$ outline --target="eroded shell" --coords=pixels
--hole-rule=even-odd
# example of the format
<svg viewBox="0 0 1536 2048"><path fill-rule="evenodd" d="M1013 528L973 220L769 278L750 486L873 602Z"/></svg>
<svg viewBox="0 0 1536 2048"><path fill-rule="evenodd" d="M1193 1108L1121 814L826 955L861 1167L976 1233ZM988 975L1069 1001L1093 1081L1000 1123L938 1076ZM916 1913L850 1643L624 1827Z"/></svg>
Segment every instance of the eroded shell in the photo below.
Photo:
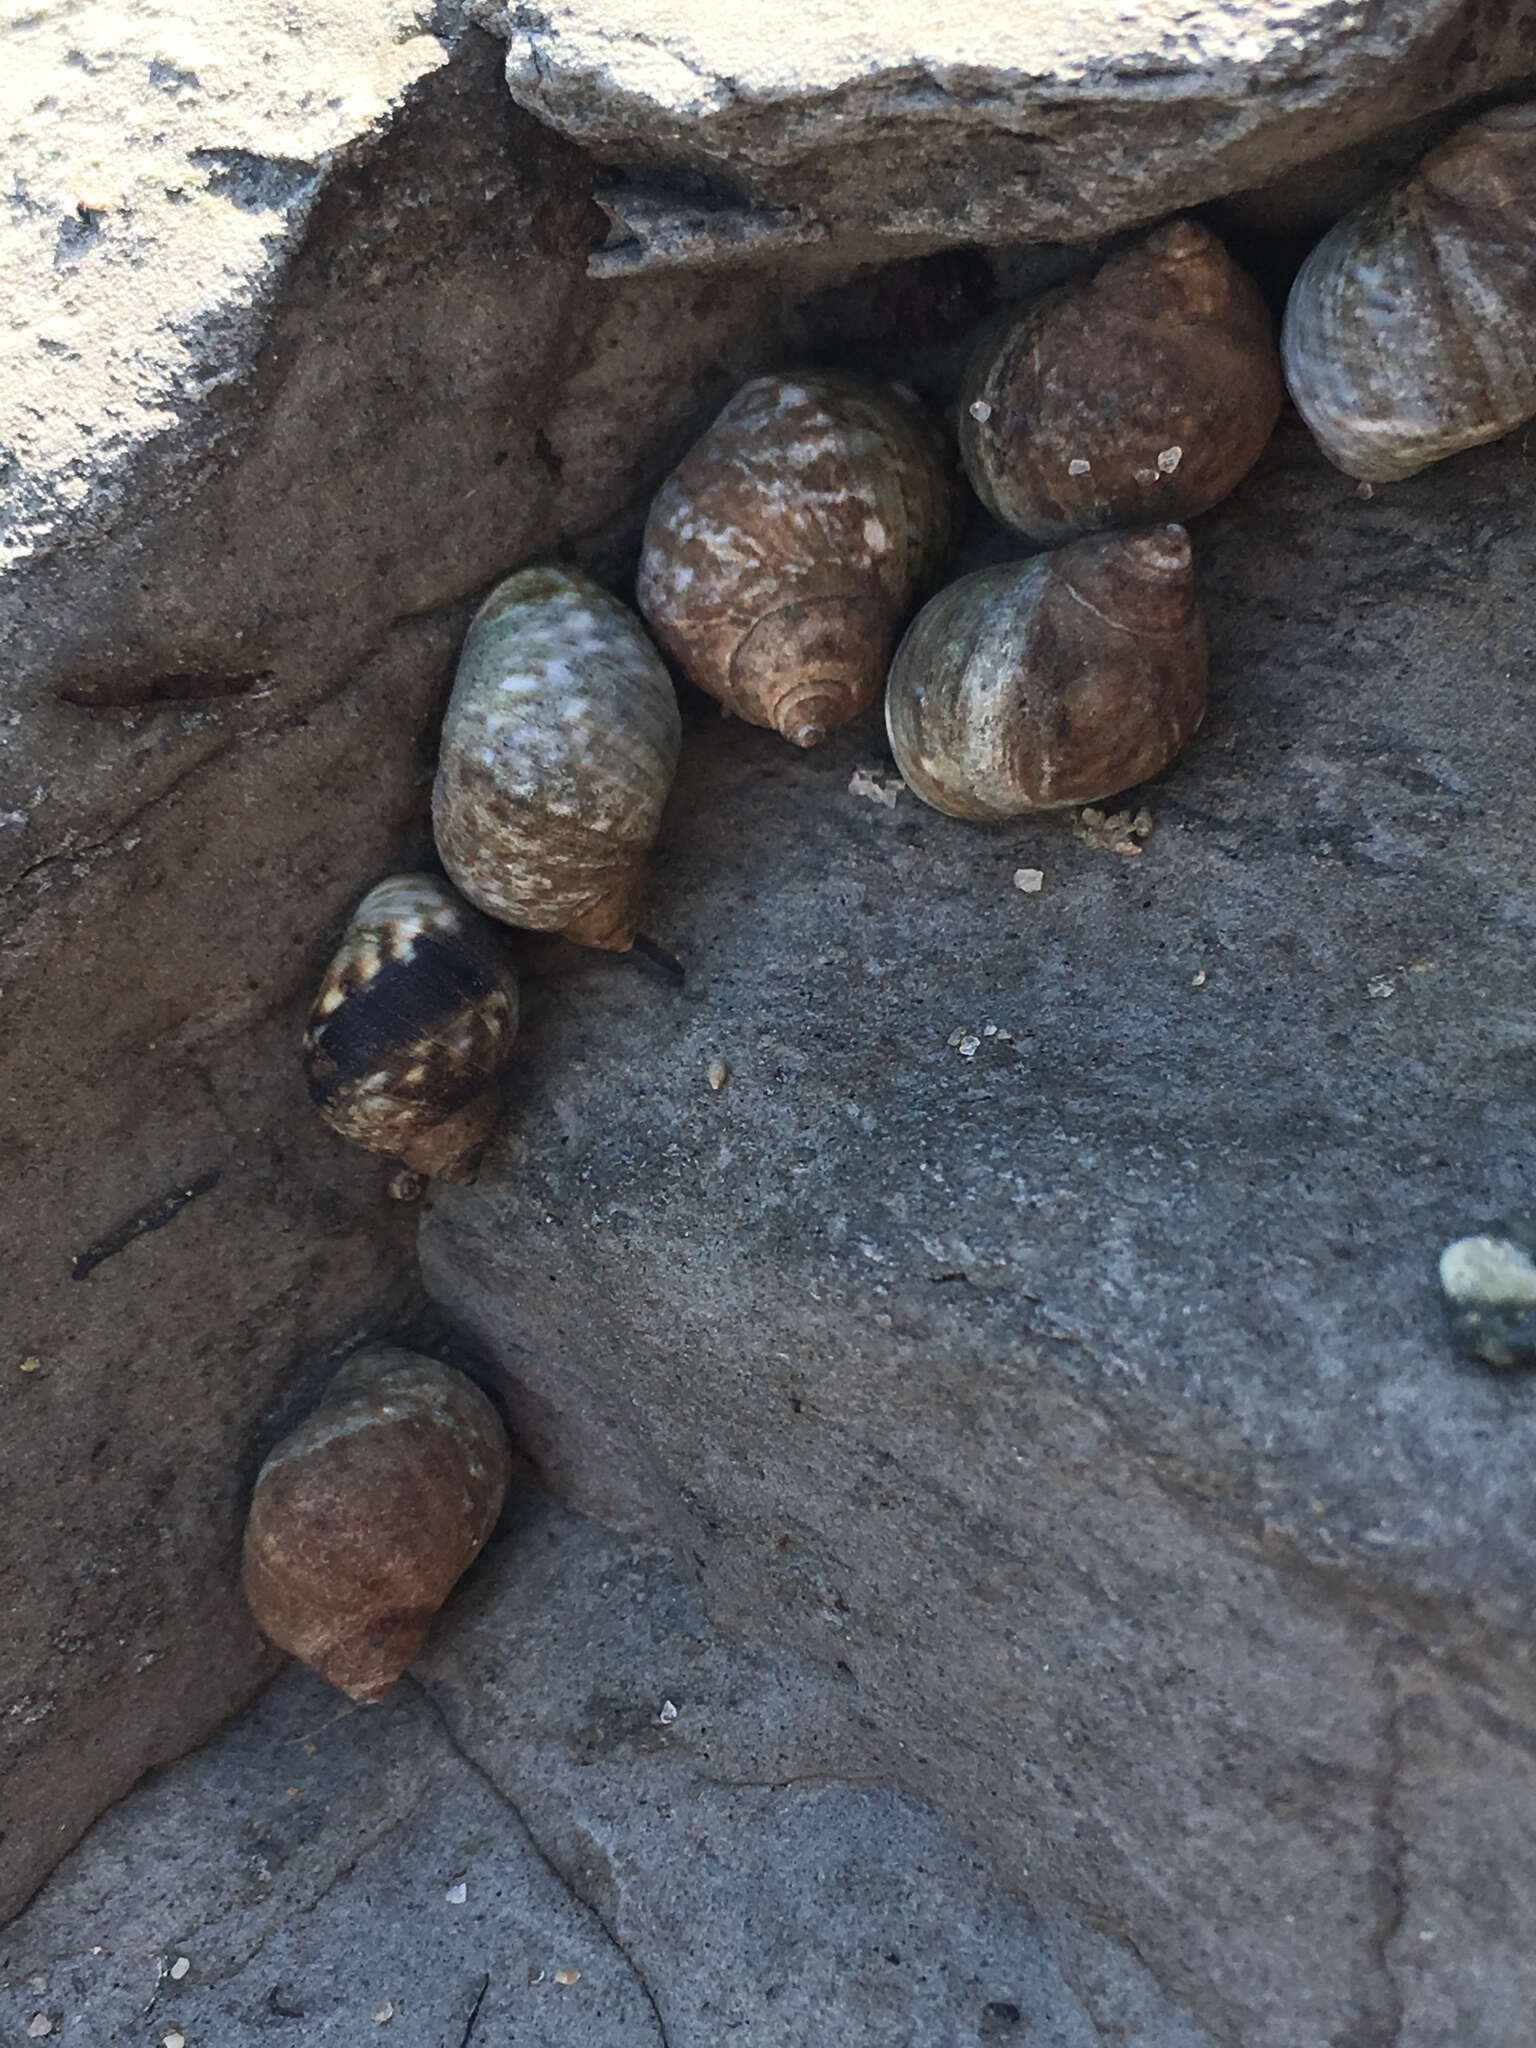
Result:
<svg viewBox="0 0 1536 2048"><path fill-rule="evenodd" d="M887 729L895 759L907 784L928 804L954 817L997 821L1035 810L1092 802L1130 787L1159 771L1190 738L1205 712L1207 667L1206 637L1194 594L1191 548L1183 527L1174 526L1089 537L1028 561L974 572L943 590L914 619L893 661L886 698Z"/></svg>
<svg viewBox="0 0 1536 2048"><path fill-rule="evenodd" d="M251 1612L267 1638L359 1702L372 1703L383 1696L418 1652L436 1613L495 1526L508 1484L510 1463L504 1427L489 1400L464 1374L405 1349L377 1345L355 1355L332 1381L321 1404L270 1454L257 1477L244 1539L243 1582Z"/></svg>
<svg viewBox="0 0 1536 2048"><path fill-rule="evenodd" d="M953 548L958 522L957 484L934 425L911 396L842 377L759 377L740 390L656 495L645 530L638 586L640 607L660 641L695 683L736 715L807 748L874 702L904 618Z"/></svg>
<svg viewBox="0 0 1536 2048"><path fill-rule="evenodd" d="M313 1004L302 1047L311 1096L328 1125L350 1141L400 1160L416 1172L447 1181L470 1177L500 1110L499 1077L510 1054L518 1027L518 988L500 932L435 875L410 873L390 877L370 891L356 908Z"/></svg>
<svg viewBox="0 0 1536 2048"><path fill-rule="evenodd" d="M622 951L631 944L648 875L648 857L677 766L682 728L671 679L636 617L605 591L578 573L543 567L520 571L498 584L475 617L463 648L444 724L432 809L437 847L451 878L473 903L507 923L563 934L580 943Z"/></svg>
<svg viewBox="0 0 1536 2048"><path fill-rule="evenodd" d="M991 330L968 367L960 405L960 454L971 483L996 518L1034 540L1054 544L1094 530L1189 519L1225 498L1257 460L1278 419L1284 389L1270 315L1259 289L1209 230L1180 218L1109 259L1092 278L1060 288Z"/></svg>
<svg viewBox="0 0 1536 2048"><path fill-rule="evenodd" d="M1328 459L1347 474L1372 483L1402 480L1439 459L1504 435L1536 412L1536 103L1494 111L1469 124L1425 158L1412 177L1343 218L1307 257L1290 292L1281 335L1285 375L1296 404Z"/></svg>

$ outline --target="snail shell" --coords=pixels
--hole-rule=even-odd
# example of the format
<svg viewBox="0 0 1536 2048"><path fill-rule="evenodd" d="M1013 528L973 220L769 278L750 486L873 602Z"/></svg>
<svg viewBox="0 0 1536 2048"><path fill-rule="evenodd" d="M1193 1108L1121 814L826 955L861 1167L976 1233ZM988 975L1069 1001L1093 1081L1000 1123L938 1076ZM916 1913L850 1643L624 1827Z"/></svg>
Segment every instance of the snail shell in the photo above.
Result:
<svg viewBox="0 0 1536 2048"><path fill-rule="evenodd" d="M682 722L666 668L633 613L583 575L539 566L510 575L491 592L469 628L447 711L432 805L438 850L452 879L472 902L505 922L561 934L580 943L622 951L632 944L652 846L678 762Z"/></svg>
<svg viewBox="0 0 1536 2048"><path fill-rule="evenodd" d="M1314 249L1296 276L1281 331L1285 375L1295 402L1328 459L1349 475L1372 483L1400 480L1451 454L1499 437L1536 412L1536 103L1497 110L1470 123L1424 159L1413 176L1343 218Z"/></svg>
<svg viewBox="0 0 1536 2048"><path fill-rule="evenodd" d="M657 637L695 683L736 715L807 748L875 701L900 625L955 543L959 516L956 481L934 427L914 398L842 377L759 377L740 390L659 491L646 522L638 584L638 602Z"/></svg>
<svg viewBox="0 0 1536 2048"><path fill-rule="evenodd" d="M358 1702L381 1699L421 1648L433 1617L494 1528L507 1487L511 1463L504 1428L491 1402L465 1375L421 1355L397 1347L375 1346L355 1355L330 1384L320 1405L270 1454L257 1477L244 1539L243 1580L247 1602L264 1635Z"/></svg>
<svg viewBox="0 0 1536 2048"><path fill-rule="evenodd" d="M1049 554L967 575L938 594L913 621L892 664L886 700L887 734L904 780L924 802L954 817L999 821L1033 810L1087 803L1116 793L1158 772L1196 731L1205 710L1208 649L1195 599L1190 543L1182 526L1087 537Z"/></svg>
<svg viewBox="0 0 1536 2048"><path fill-rule="evenodd" d="M971 359L960 401L960 447L964 468L979 496L1001 522L1038 541L1054 544L1100 528L1189 519L1225 498L1257 459L1277 421L1284 391L1270 314L1257 286L1209 230L1180 218L1106 261L1094 277L1053 291L991 332Z"/></svg>
<svg viewBox="0 0 1536 2048"><path fill-rule="evenodd" d="M444 1180L469 1179L500 1110L498 1078L510 1054L518 1027L518 987L498 930L432 874L410 873L390 877L370 891L357 906L315 999L302 1043L311 1096L325 1121L344 1138L397 1159L418 1173Z"/></svg>

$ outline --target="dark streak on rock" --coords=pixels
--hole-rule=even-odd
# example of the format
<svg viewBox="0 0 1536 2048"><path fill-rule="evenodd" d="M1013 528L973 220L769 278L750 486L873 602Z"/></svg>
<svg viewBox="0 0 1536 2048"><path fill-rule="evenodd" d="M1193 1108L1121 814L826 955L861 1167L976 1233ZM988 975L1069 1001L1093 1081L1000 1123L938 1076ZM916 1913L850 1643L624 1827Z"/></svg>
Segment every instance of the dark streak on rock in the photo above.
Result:
<svg viewBox="0 0 1536 2048"><path fill-rule="evenodd" d="M195 1199L213 1189L223 1176L220 1168L210 1168L185 1185L175 1188L140 1210L72 1258L72 1278L77 1281L84 1279L99 1265L117 1254L138 1237L162 1228Z"/></svg>

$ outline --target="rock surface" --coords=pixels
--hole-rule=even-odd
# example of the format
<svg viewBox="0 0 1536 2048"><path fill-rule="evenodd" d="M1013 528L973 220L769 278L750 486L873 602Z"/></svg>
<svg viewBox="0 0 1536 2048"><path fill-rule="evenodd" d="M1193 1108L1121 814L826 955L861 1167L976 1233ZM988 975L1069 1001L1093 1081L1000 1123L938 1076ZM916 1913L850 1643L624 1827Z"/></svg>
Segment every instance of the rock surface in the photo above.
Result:
<svg viewBox="0 0 1536 2048"><path fill-rule="evenodd" d="M887 2048L891 2046L1210 2048L1209 2037L1168 2002L1135 1959L1086 1929L1062 1930L1094 1956L1102 1988L1090 2011L1063 1983L1048 1930L935 1815L891 1790L844 1776L862 1703L849 1683L784 1655L743 1654L709 1627L694 1591L660 1557L546 1505L529 1503L460 1590L425 1657L380 1708L352 1712L310 1675L294 1669L245 1718L193 1759L145 1784L94 1830L27 1912L0 1936L0 2034L19 2041L40 2012L58 2039L125 2048L179 2030L193 2047L262 2048L284 2029L343 2044L537 2041L547 2048Z"/></svg>
<svg viewBox="0 0 1536 2048"><path fill-rule="evenodd" d="M1152 837L1056 817L985 830L852 792L889 772L873 720L798 758L767 734L713 722L692 733L658 860L651 929L688 967L681 994L630 966L542 951L516 1111L478 1187L435 1197L421 1233L427 1285L499 1363L513 1411L558 1490L590 1513L662 1532L695 1562L713 1616L851 1675L864 1705L863 1765L954 1814L1009 1881L1124 1938L1219 2040L1246 2048L1524 2042L1536 1983L1522 1928L1536 1838L1530 1489L1536 1385L1476 1370L1448 1345L1434 1264L1445 1241L1519 1209L1532 1183L1532 892L1526 728L1536 613L1529 465L1517 438L1362 501L1290 422L1236 497L1193 529L1213 644L1213 711L1187 756L1129 802L1156 815Z"/></svg>
<svg viewBox="0 0 1536 2048"><path fill-rule="evenodd" d="M357 18L325 57L275 15L248 46L235 14L160 37L169 16L142 16L109 63L99 25L47 14L16 35L48 38L58 71L5 86L39 96L18 133L51 145L44 211L21 209L13 232L47 274L8 269L14 318L38 317L47 283L80 361L22 337L0 404L36 429L2 479L15 549L0 589L0 1138L7 1162L4 1349L0 1349L0 1772L0 1916L16 1907L103 1805L215 1727L273 1669L237 1594L239 1518L261 1453L319 1383L334 1347L388 1320L414 1294L409 1218L383 1199L381 1166L326 1134L309 1108L297 1055L305 1011L348 910L371 881L425 851L431 751L468 597L521 558L599 525L661 473L675 432L713 404L775 330L777 279L589 281L584 256L603 225L580 154L507 105L498 45L474 33L400 97L403 56ZM72 217L54 204L89 163L99 125L47 91L77 79L87 97L149 75L165 102L165 140L121 159L153 186L173 144L213 157L161 208L136 183L56 270L47 254ZM395 86L348 100L358 36ZM385 138L339 149L387 101L396 114ZM197 405L179 382L190 354L208 372ZM299 162L305 173L271 185L260 166Z"/></svg>
<svg viewBox="0 0 1536 2048"><path fill-rule="evenodd" d="M1283 0L1258 7L1217 0L1092 1L1066 10L1051 0L975 0L938 10L917 0L832 0L775 15L718 0L541 0L541 4L476 10L508 40L508 79L516 99L619 167L681 170L716 180L717 237L699 231L699 186L677 181L671 227L657 192L628 222L632 261L736 261L757 217L764 235L873 234L943 241L1085 240L1272 178L1299 163L1532 73L1536 10L1526 0L1491 8L1470 0L1403 0L1370 9L1349 0Z"/></svg>

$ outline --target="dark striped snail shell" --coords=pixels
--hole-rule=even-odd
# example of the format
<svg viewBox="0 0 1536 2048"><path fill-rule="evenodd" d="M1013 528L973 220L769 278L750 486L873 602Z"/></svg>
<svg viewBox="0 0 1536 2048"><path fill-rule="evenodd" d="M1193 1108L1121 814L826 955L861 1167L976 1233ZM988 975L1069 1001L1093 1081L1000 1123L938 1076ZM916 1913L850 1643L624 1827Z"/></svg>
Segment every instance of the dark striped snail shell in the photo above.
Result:
<svg viewBox="0 0 1536 2048"><path fill-rule="evenodd" d="M421 1648L435 1614L494 1528L508 1486L510 1458L503 1424L489 1400L464 1374L406 1349L377 1345L355 1355L329 1385L320 1405L271 1452L257 1477L244 1538L243 1581L247 1602L264 1635L357 1701L372 1704L384 1695Z"/></svg>
<svg viewBox="0 0 1536 2048"><path fill-rule="evenodd" d="M1294 400L1327 458L1348 475L1373 483L1405 479L1438 460L1500 436L1536 413L1536 103L1496 110L1466 125L1424 159L1410 178L1345 216L1313 250L1293 282L1281 333L1285 375Z"/></svg>
<svg viewBox="0 0 1536 2048"><path fill-rule="evenodd" d="M658 640L695 683L735 715L806 748L874 703L901 625L955 544L959 514L956 479L934 424L911 394L838 376L756 378L740 390L657 493L646 522L637 599Z"/></svg>
<svg viewBox="0 0 1536 2048"><path fill-rule="evenodd" d="M500 1110L498 1079L511 1052L518 1026L518 988L499 930L434 875L411 873L392 876L371 890L355 909L314 1001L304 1038L304 1062L312 1098L331 1129L360 1146L392 1156L420 1174L447 1181L470 1178Z"/></svg>
<svg viewBox="0 0 1536 2048"><path fill-rule="evenodd" d="M509 576L486 598L467 635L446 715L433 800L434 832L444 867L469 900L505 923L560 933L581 944L622 951L631 945L648 874L648 858L677 766L682 728L671 678L636 617L588 577L560 569L537 566Z"/></svg>
<svg viewBox="0 0 1536 2048"><path fill-rule="evenodd" d="M1191 548L1182 526L1087 537L1028 561L978 571L945 588L914 619L892 665L886 700L887 734L903 779L923 801L953 817L984 821L1095 801L1128 788L1159 771L1190 738L1205 713L1207 642L1194 594Z"/></svg>
<svg viewBox="0 0 1536 2048"><path fill-rule="evenodd" d="M1277 421L1284 392L1271 318L1259 289L1208 229L1179 218L1107 260L1093 277L1057 289L991 330L974 354L962 391L959 422L962 462L976 492L999 520L1035 540L1052 545L1094 530L1189 519L1226 497L1257 460Z"/></svg>

